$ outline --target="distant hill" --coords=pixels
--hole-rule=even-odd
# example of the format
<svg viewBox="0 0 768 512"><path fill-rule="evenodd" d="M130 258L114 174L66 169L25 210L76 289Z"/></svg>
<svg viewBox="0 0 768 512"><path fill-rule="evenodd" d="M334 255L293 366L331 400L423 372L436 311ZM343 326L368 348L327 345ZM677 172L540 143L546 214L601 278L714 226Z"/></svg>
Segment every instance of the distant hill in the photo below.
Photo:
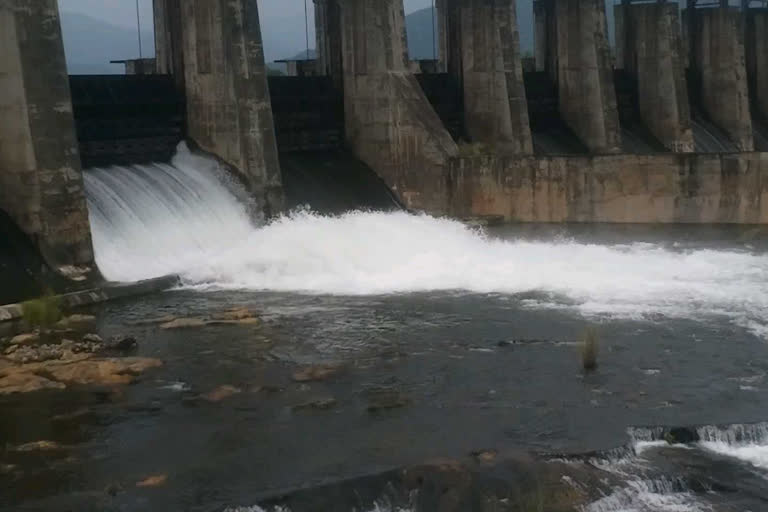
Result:
<svg viewBox="0 0 768 512"><path fill-rule="evenodd" d="M110 60L138 58L138 50L137 33L133 30L108 24L103 21L78 13L61 11L61 22L69 74L121 74L124 69L122 65L109 64ZM154 56L154 38L152 30L142 32L143 56L148 57Z"/></svg>

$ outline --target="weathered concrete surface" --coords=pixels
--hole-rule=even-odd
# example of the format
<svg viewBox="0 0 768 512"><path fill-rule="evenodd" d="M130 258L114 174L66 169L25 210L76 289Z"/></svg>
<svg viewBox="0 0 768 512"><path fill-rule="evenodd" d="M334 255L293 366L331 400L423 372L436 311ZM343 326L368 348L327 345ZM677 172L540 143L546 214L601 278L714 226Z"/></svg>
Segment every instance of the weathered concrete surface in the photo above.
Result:
<svg viewBox="0 0 768 512"><path fill-rule="evenodd" d="M622 146L615 90L612 73L611 54L607 36L605 6L603 0L539 0L535 9L537 25L545 24L536 31L537 56L544 60L544 67L558 87L560 113L562 118L589 149L596 153L618 153Z"/></svg>
<svg viewBox="0 0 768 512"><path fill-rule="evenodd" d="M262 206L267 216L282 209L283 199L277 150L256 0L212 0L181 3L181 24L183 36L183 56L187 102L188 136L203 149L217 155L241 173L252 195Z"/></svg>
<svg viewBox="0 0 768 512"><path fill-rule="evenodd" d="M170 289L179 284L179 277L175 275L171 275L132 283L113 283L100 287L56 296L62 309L69 310L75 308L128 297L144 295ZM0 305L0 322L16 320L23 317L23 308L21 304L11 304L9 305Z"/></svg>
<svg viewBox="0 0 768 512"><path fill-rule="evenodd" d="M458 152L456 145L429 103L414 76L408 71L407 52L403 6L400 0L340 0L343 49L346 142L357 156L378 174L409 208L424 209L433 212L445 212L448 204L448 160Z"/></svg>
<svg viewBox="0 0 768 512"><path fill-rule="evenodd" d="M520 55L519 38L514 0L447 0L446 5L447 15L453 18L450 26L459 27L458 42L456 37L451 38L446 44L460 44L461 62L461 81L463 85L465 129L472 141L485 143L501 154L532 154L533 150Z"/></svg>
<svg viewBox="0 0 768 512"><path fill-rule="evenodd" d="M768 117L768 9L748 9L746 23L746 56L747 70L751 97L760 114L764 117Z"/></svg>
<svg viewBox="0 0 768 512"><path fill-rule="evenodd" d="M575 157L526 158L465 158L453 160L451 165L452 201L451 214L461 217L485 215L498 215L515 222L596 222L631 223L768 223L768 153L752 153L713 155L679 154L649 155L611 155Z"/></svg>
<svg viewBox="0 0 768 512"><path fill-rule="evenodd" d="M641 117L656 138L673 152L693 152L694 145L687 88L681 54L681 41L679 11L677 3L618 4L614 8L616 27L617 67L629 71L638 82L638 104Z"/></svg>
<svg viewBox="0 0 768 512"><path fill-rule="evenodd" d="M155 48L156 72L160 74L168 74L173 75L179 91L184 89L184 55L181 22L182 22L180 0L153 0L153 11L155 27Z"/></svg>
<svg viewBox="0 0 768 512"><path fill-rule="evenodd" d="M699 101L712 121L724 130L741 151L752 151L754 147L747 78L745 53L741 11L737 8L707 8L694 10L694 20L695 28L692 39L691 61L700 82Z"/></svg>
<svg viewBox="0 0 768 512"><path fill-rule="evenodd" d="M340 25L341 19L340 8L335 0L314 0L315 6L316 48L317 56L316 61L318 74L331 77L337 90L341 90L343 82L342 61L342 33Z"/></svg>
<svg viewBox="0 0 768 512"><path fill-rule="evenodd" d="M32 238L51 267L66 275L77 276L87 273L93 266L93 253L88 215L85 201L59 17L56 0L4 0L0 5L0 209L5 210L24 232Z"/></svg>

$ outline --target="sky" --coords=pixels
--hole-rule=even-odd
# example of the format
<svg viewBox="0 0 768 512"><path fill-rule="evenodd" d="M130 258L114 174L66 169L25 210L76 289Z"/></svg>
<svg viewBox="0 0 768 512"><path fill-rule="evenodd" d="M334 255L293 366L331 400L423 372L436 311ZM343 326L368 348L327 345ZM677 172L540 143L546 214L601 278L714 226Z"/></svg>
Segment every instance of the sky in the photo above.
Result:
<svg viewBox="0 0 768 512"><path fill-rule="evenodd" d="M260 18L267 62L280 58L289 58L306 48L307 35L305 31L304 16L305 0L258 0ZM83 14L116 26L136 31L137 23L136 8L137 0L58 0L60 10ZM144 48L150 48L153 24L152 0L138 0L139 14L143 34L142 41ZM306 0L309 38L309 47L314 49L314 1ZM406 14L432 5L432 0L403 0Z"/></svg>
<svg viewBox="0 0 768 512"><path fill-rule="evenodd" d="M115 25L132 28L136 28L136 0L59 0L59 9L83 13L95 18L101 19ZM258 0L259 10L262 23L279 18L289 18L304 17L304 0ZM139 0L140 17L143 25L150 26L152 22L152 0ZM432 0L404 0L406 14L432 5ZM314 4L313 0L307 0L307 5L311 21L314 15Z"/></svg>

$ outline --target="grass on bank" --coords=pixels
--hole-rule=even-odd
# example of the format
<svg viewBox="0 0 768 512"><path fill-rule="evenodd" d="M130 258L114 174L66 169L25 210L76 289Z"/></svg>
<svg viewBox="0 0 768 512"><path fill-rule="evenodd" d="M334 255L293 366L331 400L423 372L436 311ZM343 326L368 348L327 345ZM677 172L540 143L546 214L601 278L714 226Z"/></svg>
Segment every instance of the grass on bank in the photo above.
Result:
<svg viewBox="0 0 768 512"><path fill-rule="evenodd" d="M599 338L597 331L594 327L588 327L583 334L581 350L582 362L583 369L588 372L596 370L598 366Z"/></svg>
<svg viewBox="0 0 768 512"><path fill-rule="evenodd" d="M63 315L61 308L61 302L59 297L49 294L40 298L26 301L21 304L22 310L23 320L27 328L49 327L53 325L61 319Z"/></svg>

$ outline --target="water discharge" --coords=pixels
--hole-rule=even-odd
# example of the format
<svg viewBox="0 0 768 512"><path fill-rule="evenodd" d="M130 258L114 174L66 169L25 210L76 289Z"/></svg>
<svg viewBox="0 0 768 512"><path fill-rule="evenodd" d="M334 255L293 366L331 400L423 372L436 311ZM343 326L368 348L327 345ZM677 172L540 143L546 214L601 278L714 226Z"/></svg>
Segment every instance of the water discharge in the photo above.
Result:
<svg viewBox="0 0 768 512"><path fill-rule="evenodd" d="M186 286L202 290L243 289L321 294L364 295L438 291L524 295L524 306L572 309L585 315L639 318L657 314L682 318L726 318L763 336L768 335L768 255L742 250L702 249L676 250L654 243L592 244L568 240L539 241L492 238L457 221L401 212L351 212L334 218L300 211L258 227L239 198L237 189L212 162L181 148L171 165L163 164L88 170L85 181L98 266L108 280L131 281L177 272Z"/></svg>

